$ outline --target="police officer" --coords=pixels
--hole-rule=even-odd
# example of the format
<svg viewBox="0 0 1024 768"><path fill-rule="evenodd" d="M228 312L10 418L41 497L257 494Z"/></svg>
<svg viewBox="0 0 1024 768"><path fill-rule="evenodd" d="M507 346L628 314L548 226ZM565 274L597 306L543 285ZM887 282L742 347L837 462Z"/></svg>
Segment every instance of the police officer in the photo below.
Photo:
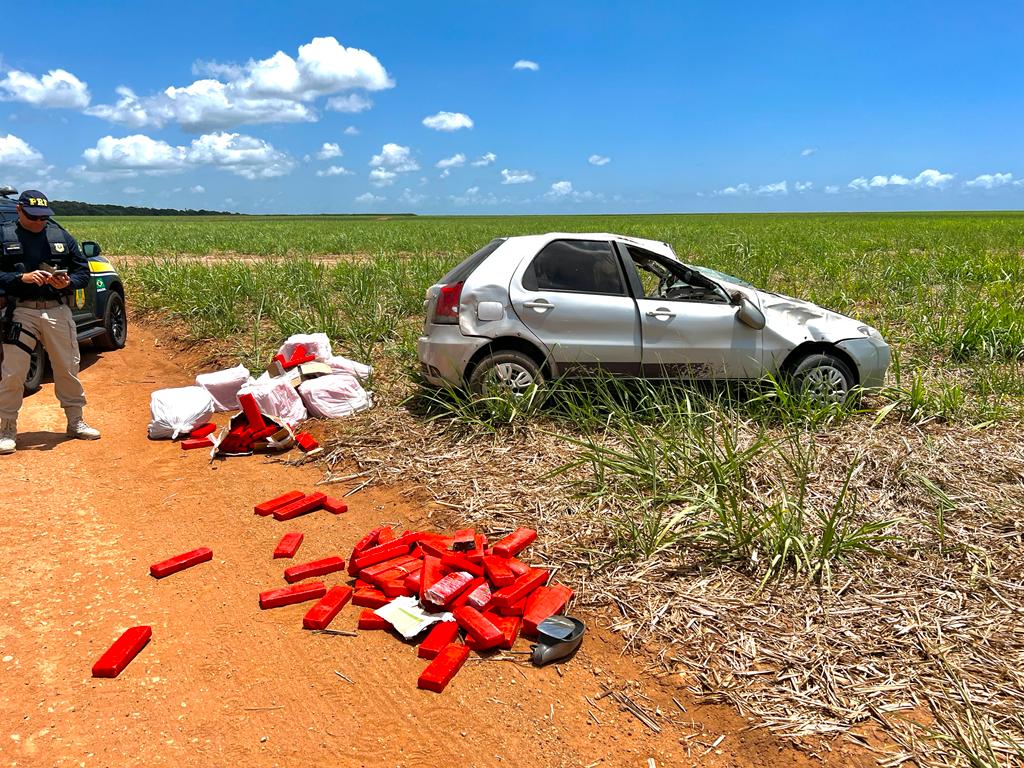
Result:
<svg viewBox="0 0 1024 768"><path fill-rule="evenodd" d="M74 238L49 218L53 213L44 194L33 189L22 192L17 202L18 221L2 225L2 252L0 256L0 291L16 302L11 325L17 333L12 337L9 330L4 334L2 368L0 372L0 455L16 450L17 419L23 398L24 384L29 368L31 351L41 342L51 361L56 394L67 416L67 436L74 438L92 440L100 438L100 433L83 421L84 390L78 377L80 358L76 327L67 299L72 291L85 288L90 278L89 265Z"/></svg>

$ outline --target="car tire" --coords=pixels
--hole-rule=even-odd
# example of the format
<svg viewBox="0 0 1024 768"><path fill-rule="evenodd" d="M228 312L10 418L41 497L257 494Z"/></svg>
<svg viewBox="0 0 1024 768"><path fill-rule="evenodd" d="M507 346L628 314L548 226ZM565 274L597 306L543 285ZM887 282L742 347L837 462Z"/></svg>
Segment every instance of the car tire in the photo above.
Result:
<svg viewBox="0 0 1024 768"><path fill-rule="evenodd" d="M487 394L493 387L506 391L515 396L525 395L532 385L542 386L544 382L544 377L540 367L533 358L521 352L509 350L490 353L480 361L473 370L468 381L470 391L477 396Z"/></svg>
<svg viewBox="0 0 1024 768"><path fill-rule="evenodd" d="M855 377L849 366L837 356L826 353L812 353L800 359L792 369L791 378L796 393L805 394L820 404L843 403L849 398L856 381Z"/></svg>
<svg viewBox="0 0 1024 768"><path fill-rule="evenodd" d="M123 348L126 344L128 329L127 316L123 297L113 290L108 297L104 311L103 325L104 333L95 338L95 343L100 349L109 350L117 350Z"/></svg>
<svg viewBox="0 0 1024 768"><path fill-rule="evenodd" d="M37 344L30 357L29 368L24 385L24 393L28 395L32 394L39 390L43 382L47 366L48 357L46 352L41 344Z"/></svg>

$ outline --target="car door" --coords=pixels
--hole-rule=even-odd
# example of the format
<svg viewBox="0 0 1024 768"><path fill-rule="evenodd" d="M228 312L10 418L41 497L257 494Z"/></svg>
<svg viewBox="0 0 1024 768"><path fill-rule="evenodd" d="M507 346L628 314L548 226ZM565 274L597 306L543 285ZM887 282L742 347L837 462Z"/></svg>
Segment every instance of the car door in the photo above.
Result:
<svg viewBox="0 0 1024 768"><path fill-rule="evenodd" d="M546 346L546 351L558 374L585 375L599 368L614 374L639 374L641 351L640 327L636 304L627 288L622 266L610 240L567 239L550 241L531 259L525 259L513 275L509 289L511 303L518 317Z"/></svg>
<svg viewBox="0 0 1024 768"><path fill-rule="evenodd" d="M693 379L753 379L762 376L762 333L738 321L736 307L722 288L705 276L669 258L626 243L617 243L637 299L642 339L642 370L646 377L679 377Z"/></svg>

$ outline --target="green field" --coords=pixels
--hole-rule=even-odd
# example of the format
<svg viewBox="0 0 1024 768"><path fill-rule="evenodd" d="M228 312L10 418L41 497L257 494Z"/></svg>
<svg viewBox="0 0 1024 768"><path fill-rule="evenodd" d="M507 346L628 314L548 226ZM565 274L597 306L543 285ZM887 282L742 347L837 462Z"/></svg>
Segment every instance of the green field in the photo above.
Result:
<svg viewBox="0 0 1024 768"><path fill-rule="evenodd" d="M1020 512L1024 498L1024 217L1016 213L940 213L412 218L363 217L87 218L64 220L78 239L97 239L126 276L131 313L171 319L182 342L206 349L212 365L242 362L261 371L285 336L325 330L344 354L375 365L375 409L327 426L325 470L361 468L360 477L425 487L461 523L492 531L528 524L546 531L533 556L560 567L558 577L578 590L579 606L611 614L614 626L702 692L734 702L765 725L799 737L837 733L869 720L919 765L1010 766L1024 761L1024 721L1017 692L1024 690L1019 606L1024 597ZM599 380L580 387L554 383L547 399L470 398L420 385L415 352L425 290L457 262L496 236L549 231L607 231L668 241L682 259L738 275L764 288L804 298L877 326L893 347L894 361L885 388L843 406L821 407L794 396L775 382L739 392Z"/></svg>
<svg viewBox="0 0 1024 768"><path fill-rule="evenodd" d="M165 307L184 320L196 339L236 337L251 362L281 335L323 328L356 356L380 355L386 349L407 360L413 348L402 321L420 313L423 291L453 264L495 236L552 231L607 231L668 241L682 259L736 274L764 288L810 300L879 327L897 353L892 382L906 392L919 418L941 417L983 421L1004 417L1024 390L1021 359L1024 354L1024 213L938 213L912 214L648 215L638 216L401 218L378 217L82 218L65 221L79 239L96 239L113 258L132 256L130 270L134 305L144 309ZM256 264L181 264L178 257L222 255L281 257ZM317 257L359 257L325 264Z"/></svg>

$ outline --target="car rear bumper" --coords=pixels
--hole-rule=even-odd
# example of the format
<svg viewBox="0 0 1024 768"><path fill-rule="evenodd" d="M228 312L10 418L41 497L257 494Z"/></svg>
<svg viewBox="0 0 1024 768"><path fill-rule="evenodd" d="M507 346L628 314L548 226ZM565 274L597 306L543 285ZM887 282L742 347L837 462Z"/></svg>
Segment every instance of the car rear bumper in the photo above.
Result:
<svg viewBox="0 0 1024 768"><path fill-rule="evenodd" d="M462 335L458 324L432 324L427 334L418 338L417 351L423 374L427 381L437 386L452 385L458 386L463 383L466 366L477 351L492 340L488 338Z"/></svg>
<svg viewBox="0 0 1024 768"><path fill-rule="evenodd" d="M848 354L857 365L860 386L864 388L877 388L883 386L886 371L891 361L891 351L889 346L882 338L875 336L861 338L849 339L838 343L836 346Z"/></svg>

